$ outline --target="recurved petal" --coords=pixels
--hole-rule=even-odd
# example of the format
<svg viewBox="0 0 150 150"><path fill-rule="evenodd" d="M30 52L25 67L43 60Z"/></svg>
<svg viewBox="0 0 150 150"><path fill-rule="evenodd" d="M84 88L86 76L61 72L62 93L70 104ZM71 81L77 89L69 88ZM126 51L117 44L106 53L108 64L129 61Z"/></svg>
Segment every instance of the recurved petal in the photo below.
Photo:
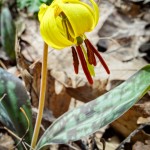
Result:
<svg viewBox="0 0 150 150"><path fill-rule="evenodd" d="M92 3L94 11L95 21L95 27L97 25L99 18L99 8L97 4L96 4L94 0L90 0L91 4Z"/></svg>
<svg viewBox="0 0 150 150"><path fill-rule="evenodd" d="M57 49L61 49L71 45L74 44L74 43L70 41L64 36L63 35L60 31L61 31L60 28L57 23L58 23L56 19L57 15L56 17L54 14L55 9L54 9L49 6L45 13L44 14L42 20L41 19L40 30L41 34L45 42L52 47Z"/></svg>
<svg viewBox="0 0 150 150"><path fill-rule="evenodd" d="M62 0L63 2L67 2L74 3L81 1L79 0Z"/></svg>
<svg viewBox="0 0 150 150"><path fill-rule="evenodd" d="M38 15L38 16L40 23L42 19L44 14L45 14L46 11L48 7L46 4L42 4L40 7L40 9Z"/></svg>
<svg viewBox="0 0 150 150"><path fill-rule="evenodd" d="M93 28L94 23L95 25L94 21L95 21L92 10L88 5L82 2L81 2L77 1L79 2L69 3L62 3L58 4L58 5L67 17L74 32L74 37L80 36L80 35L84 34L84 33L92 30Z"/></svg>
<svg viewBox="0 0 150 150"><path fill-rule="evenodd" d="M94 28L96 26L99 19L99 8L97 4L94 0L90 0L91 3L93 7L93 9L91 9L91 7L85 3L83 2L80 1L82 0L63 0L63 2L77 3L81 4L88 8L91 13L92 13L94 18L95 18L95 23L93 27Z"/></svg>

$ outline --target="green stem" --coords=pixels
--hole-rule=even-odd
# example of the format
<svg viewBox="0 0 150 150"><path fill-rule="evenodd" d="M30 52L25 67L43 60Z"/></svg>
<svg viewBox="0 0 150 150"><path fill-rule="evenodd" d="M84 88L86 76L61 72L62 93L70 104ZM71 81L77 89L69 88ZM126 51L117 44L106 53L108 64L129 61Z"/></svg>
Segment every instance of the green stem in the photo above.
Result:
<svg viewBox="0 0 150 150"><path fill-rule="evenodd" d="M31 145L32 148L35 148L37 141L40 129L40 127L42 119L44 107L45 97L46 88L47 76L47 67L48 51L48 46L45 42L44 44L43 56L42 65L41 81L40 93L39 104L39 105L37 117L36 121L33 135Z"/></svg>

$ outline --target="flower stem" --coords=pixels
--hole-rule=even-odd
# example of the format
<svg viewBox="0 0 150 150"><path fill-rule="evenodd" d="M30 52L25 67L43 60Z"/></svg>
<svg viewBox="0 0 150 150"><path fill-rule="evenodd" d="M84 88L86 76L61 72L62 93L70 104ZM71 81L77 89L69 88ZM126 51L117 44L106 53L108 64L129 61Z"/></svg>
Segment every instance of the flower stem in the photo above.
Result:
<svg viewBox="0 0 150 150"><path fill-rule="evenodd" d="M33 148L35 148L37 141L40 129L40 127L42 119L43 112L44 108L45 96L46 87L47 77L47 67L48 51L48 46L45 42L44 44L43 56L42 65L41 81L40 94L39 101L39 105L37 117L34 130L32 139L31 146Z"/></svg>

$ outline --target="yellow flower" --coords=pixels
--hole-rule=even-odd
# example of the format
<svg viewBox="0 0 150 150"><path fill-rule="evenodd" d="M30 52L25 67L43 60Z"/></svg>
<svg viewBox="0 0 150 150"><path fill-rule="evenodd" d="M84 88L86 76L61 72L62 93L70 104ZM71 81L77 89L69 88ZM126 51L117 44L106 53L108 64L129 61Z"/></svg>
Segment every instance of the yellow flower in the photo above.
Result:
<svg viewBox="0 0 150 150"><path fill-rule="evenodd" d="M95 75L94 71L94 67L96 64L95 54L97 56L108 73L109 73L109 70L106 64L98 52L86 37L84 32L88 32L92 31L97 24L99 17L99 10L97 5L94 0L89 0L91 3L91 5L86 4L86 3L79 0L54 0L50 6L48 6L44 4L41 5L40 10L38 16L39 16L40 24L40 31L43 38L46 43L52 47L56 49L62 49L69 46L72 46L72 51L74 64L74 69L77 74L78 72L78 68L79 64L78 55L83 69L83 70L90 84L91 83L92 85L93 81L91 75ZM84 47L83 42L84 42L87 49L87 52ZM73 46L76 46L76 48L74 47Z"/></svg>

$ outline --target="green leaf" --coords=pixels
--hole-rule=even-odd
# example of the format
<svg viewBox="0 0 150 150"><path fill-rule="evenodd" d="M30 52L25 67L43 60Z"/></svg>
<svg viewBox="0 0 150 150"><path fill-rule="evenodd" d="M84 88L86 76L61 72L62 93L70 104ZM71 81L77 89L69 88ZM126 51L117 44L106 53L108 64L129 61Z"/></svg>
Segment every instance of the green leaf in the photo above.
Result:
<svg viewBox="0 0 150 150"><path fill-rule="evenodd" d="M45 4L50 5L51 4L53 0L40 0L42 4L43 3L47 3Z"/></svg>
<svg viewBox="0 0 150 150"><path fill-rule="evenodd" d="M21 9L25 8L26 7L28 11L29 12L33 12L34 13L39 11L39 8L42 3L46 3L46 4L50 5L53 0L17 0L18 7Z"/></svg>
<svg viewBox="0 0 150 150"><path fill-rule="evenodd" d="M28 6L32 0L17 0L17 4L20 9L22 9Z"/></svg>
<svg viewBox="0 0 150 150"><path fill-rule="evenodd" d="M39 6L40 8L41 2L38 0L32 0L29 6L28 7L28 11L31 12L38 12L39 10Z"/></svg>
<svg viewBox="0 0 150 150"><path fill-rule="evenodd" d="M74 109L66 113L57 119L45 132L39 141L36 147L37 150L38 150L45 146L55 143L60 143L58 144L66 143L70 141L74 141L78 140L95 132L101 128L102 127L110 123L122 115L138 101L150 88L150 64L139 70L139 71L126 81L120 85L109 92L88 103L87 103L80 107Z"/></svg>
<svg viewBox="0 0 150 150"><path fill-rule="evenodd" d="M9 57L13 60L15 60L15 42L16 32L16 28L13 20L9 9L6 7L4 8L2 8L1 13L1 23L0 21L1 25L0 24L1 30L0 28L1 32L1 39L3 48Z"/></svg>
<svg viewBox="0 0 150 150"><path fill-rule="evenodd" d="M32 120L31 107L28 95L26 90L21 81L21 80L4 70L0 68L0 99L1 97L0 106L0 121L6 126L10 129L14 131L20 137L21 137L25 134L27 127L28 129L28 124L26 119L24 115L20 110L20 107L22 107L26 113L27 116L30 122L30 126L29 131L25 137L26 142L30 144L32 136Z"/></svg>
<svg viewBox="0 0 150 150"><path fill-rule="evenodd" d="M9 117L7 112L1 103L0 104L0 121L7 126L10 130L15 131L14 125L13 124Z"/></svg>

